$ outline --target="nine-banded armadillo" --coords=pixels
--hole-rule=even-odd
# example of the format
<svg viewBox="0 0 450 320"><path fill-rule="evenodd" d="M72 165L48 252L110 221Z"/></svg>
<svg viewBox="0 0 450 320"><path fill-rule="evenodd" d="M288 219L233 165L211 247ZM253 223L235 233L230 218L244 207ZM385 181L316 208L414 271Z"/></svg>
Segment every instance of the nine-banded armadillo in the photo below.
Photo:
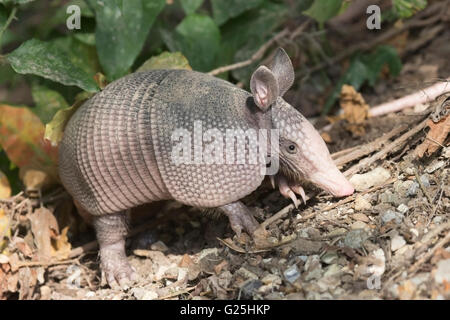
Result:
<svg viewBox="0 0 450 320"><path fill-rule="evenodd" d="M68 123L59 149L60 175L63 183L80 209L91 213L100 246L101 267L109 284L124 286L136 276L126 258L124 244L127 231L127 213L130 208L145 203L172 198L182 203L203 208L217 207L228 216L233 230L239 234L243 229L251 235L258 225L248 209L238 200L254 191L263 181L268 164L262 161L249 162L249 152L255 149L255 140L242 135L249 129L278 133L279 139L275 142L277 148L262 149L271 160L279 159L280 171L270 177L278 182L281 193L299 204L294 192L304 197L301 181L308 180L336 196L353 194L353 188L334 164L323 140L311 124L295 109L281 98L294 81L294 71L290 60L284 50L279 48L270 67L260 66L252 76L250 85L252 94L218 78L189 70L156 70L132 74L113 82L79 108ZM229 152L238 152L235 144L228 149L220 144L213 151L214 161L205 161L195 155L195 151L204 151L229 129L239 129L237 139L244 138L244 154L237 154L234 161L220 161ZM194 156L183 162L174 158L174 150L181 140L173 139L176 131L184 133L193 133L193 140L188 139L183 155L193 150ZM214 133L213 137L205 138L205 132Z"/></svg>

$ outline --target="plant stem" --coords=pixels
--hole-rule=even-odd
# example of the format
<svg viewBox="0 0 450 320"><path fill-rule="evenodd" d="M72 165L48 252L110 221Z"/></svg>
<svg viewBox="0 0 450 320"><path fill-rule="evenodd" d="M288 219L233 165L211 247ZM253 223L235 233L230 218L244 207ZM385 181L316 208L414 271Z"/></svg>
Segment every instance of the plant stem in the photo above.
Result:
<svg viewBox="0 0 450 320"><path fill-rule="evenodd" d="M12 21L15 17L15 15L17 11L17 7L13 7L7 20L2 28L0 28L0 51L1 53L2 37L3 35L6 30L9 26Z"/></svg>

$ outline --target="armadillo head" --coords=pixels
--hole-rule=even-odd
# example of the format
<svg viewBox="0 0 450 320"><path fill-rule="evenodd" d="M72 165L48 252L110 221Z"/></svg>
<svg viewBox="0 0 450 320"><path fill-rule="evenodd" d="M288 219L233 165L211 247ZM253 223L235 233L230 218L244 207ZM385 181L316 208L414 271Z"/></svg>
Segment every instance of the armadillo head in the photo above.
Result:
<svg viewBox="0 0 450 320"><path fill-rule="evenodd" d="M304 116L280 97L290 88L294 80L294 71L290 60L285 51L279 48L273 61L269 67L261 66L253 73L251 81L251 89L255 102L263 112L271 111L272 126L278 130L279 138L278 156L280 161L280 171L272 181L276 180L279 185L280 191L284 196L289 197L298 205L295 193L300 194L305 201L305 194L301 185L304 181L308 181L338 197L350 195L354 192L354 188L338 169L332 159L325 143L318 132Z"/></svg>

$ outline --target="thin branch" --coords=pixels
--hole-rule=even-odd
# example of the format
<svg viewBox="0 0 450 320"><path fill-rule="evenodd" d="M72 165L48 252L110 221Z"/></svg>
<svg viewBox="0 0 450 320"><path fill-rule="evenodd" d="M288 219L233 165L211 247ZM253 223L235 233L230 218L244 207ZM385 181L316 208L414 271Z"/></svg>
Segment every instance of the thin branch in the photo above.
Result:
<svg viewBox="0 0 450 320"><path fill-rule="evenodd" d="M407 140L425 127L428 120L428 117L415 127L405 133L397 139L392 142L385 147L381 150L370 157L362 160L360 162L343 173L347 177L351 176L356 173L360 171L360 170L369 166L376 161L383 158L388 154L399 147L403 145Z"/></svg>
<svg viewBox="0 0 450 320"><path fill-rule="evenodd" d="M13 19L17 18L16 17L15 15L17 11L17 7L13 7L7 20L3 26L4 27L0 28L0 53L1 51L2 37L5 31L6 31Z"/></svg>
<svg viewBox="0 0 450 320"><path fill-rule="evenodd" d="M433 101L438 97L443 94L450 91L450 77L442 82L440 82L424 89L396 100L385 103L374 107L369 110L369 116L374 117L390 113L396 112L409 107L412 107L418 104L424 104Z"/></svg>
<svg viewBox="0 0 450 320"><path fill-rule="evenodd" d="M338 158L334 160L337 166L341 166L371 153L383 146L388 140L400 133L404 131L407 127L407 125L401 125L395 128L386 134L367 144L358 146L355 150L349 152Z"/></svg>

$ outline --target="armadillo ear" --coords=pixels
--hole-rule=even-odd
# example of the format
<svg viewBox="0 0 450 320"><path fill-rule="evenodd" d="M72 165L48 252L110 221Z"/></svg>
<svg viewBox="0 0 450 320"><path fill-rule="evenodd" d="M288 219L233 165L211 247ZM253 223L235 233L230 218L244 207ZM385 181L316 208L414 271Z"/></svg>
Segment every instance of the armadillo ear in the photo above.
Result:
<svg viewBox="0 0 450 320"><path fill-rule="evenodd" d="M269 67L275 76L277 80L280 91L280 96L283 96L287 90L291 87L294 81L295 77L294 71L291 60L283 48L278 48L273 60Z"/></svg>
<svg viewBox="0 0 450 320"><path fill-rule="evenodd" d="M260 107L262 111L266 111L272 103L274 103L279 95L279 88L277 80L275 76L271 70L264 66L260 66L252 75L251 79L250 84L251 91L253 95L255 103Z"/></svg>

